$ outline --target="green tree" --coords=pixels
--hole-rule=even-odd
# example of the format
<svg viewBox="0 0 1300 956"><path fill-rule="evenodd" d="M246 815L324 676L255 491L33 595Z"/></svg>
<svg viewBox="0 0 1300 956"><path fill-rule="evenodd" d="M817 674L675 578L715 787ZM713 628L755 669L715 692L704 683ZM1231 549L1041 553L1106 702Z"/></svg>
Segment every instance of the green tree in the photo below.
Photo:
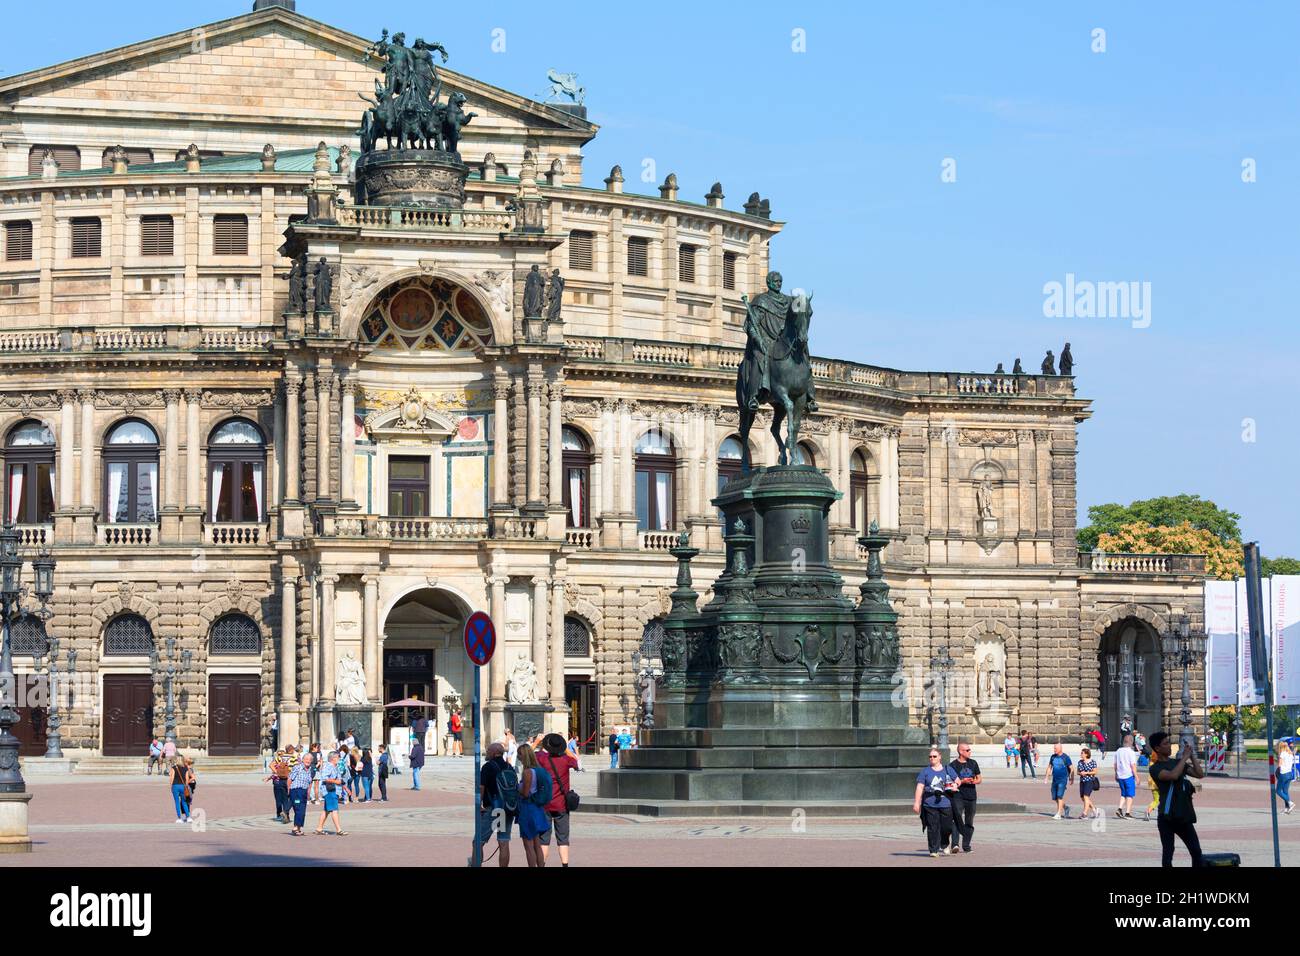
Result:
<svg viewBox="0 0 1300 956"><path fill-rule="evenodd" d="M1078 530L1077 537L1080 550L1091 551L1096 547L1101 533L1117 534L1124 526L1140 523L1156 526L1175 527L1187 521L1195 529L1208 531L1224 543L1241 541L1240 515L1221 508L1214 503L1197 495L1182 494L1135 501L1126 506L1114 502L1090 507L1088 513L1090 524Z"/></svg>
<svg viewBox="0 0 1300 956"><path fill-rule="evenodd" d="M1300 575L1300 559L1284 557L1276 558L1261 558L1261 572L1262 576L1283 575Z"/></svg>

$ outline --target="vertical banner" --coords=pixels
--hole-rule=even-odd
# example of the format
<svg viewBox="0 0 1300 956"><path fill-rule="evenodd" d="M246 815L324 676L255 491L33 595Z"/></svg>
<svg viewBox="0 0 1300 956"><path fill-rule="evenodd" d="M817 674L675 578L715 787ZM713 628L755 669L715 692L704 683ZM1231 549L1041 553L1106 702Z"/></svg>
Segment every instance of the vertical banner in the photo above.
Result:
<svg viewBox="0 0 1300 956"><path fill-rule="evenodd" d="M1252 674L1252 662L1250 632L1247 599L1246 579L1242 577L1235 580L1236 603L1238 662L1237 675L1240 687L1240 703L1244 706L1263 704L1264 687L1256 687ZM1261 589L1263 593L1263 611L1267 630L1271 608L1268 578L1261 581Z"/></svg>
<svg viewBox="0 0 1300 956"><path fill-rule="evenodd" d="M1238 684L1236 594L1236 584L1232 581L1209 580L1205 584L1205 614L1208 643L1207 652L1207 699L1210 706L1236 705Z"/></svg>
<svg viewBox="0 0 1300 956"><path fill-rule="evenodd" d="M1274 699L1278 705L1300 705L1300 575L1275 575L1269 579L1271 586L1272 646L1273 661Z"/></svg>

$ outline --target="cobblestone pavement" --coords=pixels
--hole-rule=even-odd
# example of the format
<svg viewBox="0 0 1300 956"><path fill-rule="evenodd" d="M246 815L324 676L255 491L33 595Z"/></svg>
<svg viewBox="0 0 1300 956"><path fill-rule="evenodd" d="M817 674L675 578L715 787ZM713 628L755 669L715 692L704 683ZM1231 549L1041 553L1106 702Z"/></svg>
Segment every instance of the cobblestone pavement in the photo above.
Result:
<svg viewBox="0 0 1300 956"><path fill-rule="evenodd" d="M169 788L159 778L78 776L30 779L33 854L0 857L0 867L49 866L287 865L376 865L463 866L468 855L471 827L470 760L442 762L425 772L420 793L409 790L409 776L394 779L389 802L346 806L342 815L347 836L316 836L310 832L319 816L319 807L309 807L306 837L295 838L272 817L271 788L256 774L201 776L195 807L195 825L175 824ZM659 820L639 817L578 814L573 822L575 865L637 866L679 865L1070 866L1153 866L1159 863L1159 841L1153 821L1052 819L1046 784L1040 780L999 779L981 786L983 799L1025 803L1028 813L976 816L975 854L934 861L928 857L919 825L904 803L897 818L839 819ZM1264 782L1210 777L1197 801L1200 835L1205 849L1238 851L1246 865L1271 865L1270 814ZM1281 816L1284 864L1300 858L1300 816ZM1112 813L1119 794L1113 782L1106 781L1098 803ZM574 776L578 792L595 792L595 772ZM512 865L523 865L522 851L516 840ZM1180 846L1175 863L1184 866L1188 858ZM1079 801L1072 793L1071 811L1077 817ZM1146 800L1140 793L1139 816Z"/></svg>

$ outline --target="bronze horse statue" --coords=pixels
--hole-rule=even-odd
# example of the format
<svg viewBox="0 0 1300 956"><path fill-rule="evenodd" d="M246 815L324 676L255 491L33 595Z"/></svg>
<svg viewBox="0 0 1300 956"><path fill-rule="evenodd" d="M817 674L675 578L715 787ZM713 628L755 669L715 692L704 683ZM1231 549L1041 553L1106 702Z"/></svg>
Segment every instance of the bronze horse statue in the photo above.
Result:
<svg viewBox="0 0 1300 956"><path fill-rule="evenodd" d="M779 464L783 466L794 460L802 421L807 411L816 409L809 349L808 334L812 311L812 296L799 293L794 296L786 313L783 330L764 348L751 335L749 347L738 371L736 392L739 411L743 471L750 472L752 465L748 437L757 413L749 407L750 387L758 378L751 363L759 361L755 347L765 352L768 369L768 388L758 390L756 397L759 404L770 404L774 410L771 430L779 449ZM781 434L781 424L788 421L785 440Z"/></svg>

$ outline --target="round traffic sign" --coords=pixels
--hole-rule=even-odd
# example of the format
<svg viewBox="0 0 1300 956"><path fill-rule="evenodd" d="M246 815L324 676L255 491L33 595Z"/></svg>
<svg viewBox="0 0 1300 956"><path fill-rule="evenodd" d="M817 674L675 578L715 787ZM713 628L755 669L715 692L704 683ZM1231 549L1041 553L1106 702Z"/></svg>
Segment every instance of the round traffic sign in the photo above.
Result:
<svg viewBox="0 0 1300 956"><path fill-rule="evenodd" d="M496 644L495 628L490 617L482 611L476 611L465 622L464 633L464 644L467 655L472 663L482 667L489 662L495 650Z"/></svg>

